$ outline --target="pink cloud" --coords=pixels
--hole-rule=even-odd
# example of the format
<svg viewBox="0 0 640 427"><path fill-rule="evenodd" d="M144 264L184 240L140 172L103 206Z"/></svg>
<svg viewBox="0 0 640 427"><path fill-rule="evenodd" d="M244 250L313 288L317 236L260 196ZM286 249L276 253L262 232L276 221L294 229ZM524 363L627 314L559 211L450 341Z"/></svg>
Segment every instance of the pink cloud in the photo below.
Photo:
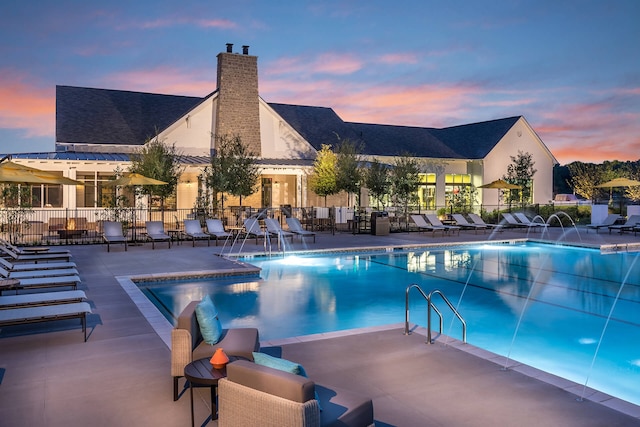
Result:
<svg viewBox="0 0 640 427"><path fill-rule="evenodd" d="M0 105L0 127L3 128L24 130L27 137L53 136L55 132L55 95L53 89L45 89L25 83L24 73L18 73L10 69L1 69L0 74L0 97L3 101Z"/></svg>
<svg viewBox="0 0 640 427"><path fill-rule="evenodd" d="M392 65L405 64L414 64L418 63L418 58L416 54L410 53L395 53L391 54L387 54L380 57L378 59L379 62Z"/></svg>
<svg viewBox="0 0 640 427"><path fill-rule="evenodd" d="M360 70L363 66L363 62L354 55L330 53L324 53L314 58L302 57L287 57L281 58L267 65L265 69L265 74L270 75L283 75L294 74L301 78L319 74L344 75L348 75Z"/></svg>
<svg viewBox="0 0 640 427"><path fill-rule="evenodd" d="M125 88L125 90L130 90L144 92L193 96L205 96L214 90L216 85L216 78L215 71L212 70L209 78L200 74L196 74L184 71L180 69L167 67L158 67L153 69L145 69L123 72L110 75L105 79L111 87Z"/></svg>

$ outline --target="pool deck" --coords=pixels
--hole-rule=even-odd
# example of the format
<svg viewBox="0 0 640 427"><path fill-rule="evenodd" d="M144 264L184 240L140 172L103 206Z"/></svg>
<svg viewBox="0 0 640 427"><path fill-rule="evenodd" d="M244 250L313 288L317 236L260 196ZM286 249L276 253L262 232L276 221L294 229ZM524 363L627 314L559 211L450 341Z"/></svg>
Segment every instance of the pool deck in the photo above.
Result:
<svg viewBox="0 0 640 427"><path fill-rule="evenodd" d="M0 328L0 425L5 426L180 426L191 424L188 391L175 403L172 399L172 380L170 376L170 352L166 342L166 321L153 313L126 285L130 276L238 269L238 264L217 255L223 246L207 246L205 242L184 242L169 249L164 244L131 246L126 253L121 245L113 245L109 254L103 245L69 246L83 281L79 289L85 290L93 312L88 319L88 341L84 343L79 322L74 320ZM513 366L497 356L444 337L438 337L434 345L425 344L424 329L418 327L408 336L403 335L403 324L295 338L262 343L265 350L301 363L315 381L363 392L373 398L376 426L627 426L640 425L640 408L522 365ZM315 244L309 238L304 245L295 238L294 249L307 250L371 247L392 247L474 241L521 239L528 237L526 230L507 230L494 234L462 231L459 236L433 236L429 233L396 233L386 236L319 233ZM628 244L640 245L640 236L568 230L562 237L560 228L528 234L530 238L586 245L613 245L614 250L626 250ZM198 426L207 419L209 395L206 389L196 389L196 418ZM262 246L248 240L244 251L262 250Z"/></svg>

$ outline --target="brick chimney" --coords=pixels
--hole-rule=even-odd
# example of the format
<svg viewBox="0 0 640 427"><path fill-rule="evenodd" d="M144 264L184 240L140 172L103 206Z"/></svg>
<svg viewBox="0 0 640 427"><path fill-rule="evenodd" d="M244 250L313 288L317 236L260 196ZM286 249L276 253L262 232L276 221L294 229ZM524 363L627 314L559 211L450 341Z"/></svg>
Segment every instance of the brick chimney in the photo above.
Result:
<svg viewBox="0 0 640 427"><path fill-rule="evenodd" d="M259 111L258 73L257 68L257 57L249 55L249 46L242 46L243 54L232 53L233 44L227 43L226 52L222 52L217 55L218 62L217 69L217 82L218 98L216 111L215 132L216 136L226 135L231 136L239 135L246 146L257 155L261 156L261 145Z"/></svg>

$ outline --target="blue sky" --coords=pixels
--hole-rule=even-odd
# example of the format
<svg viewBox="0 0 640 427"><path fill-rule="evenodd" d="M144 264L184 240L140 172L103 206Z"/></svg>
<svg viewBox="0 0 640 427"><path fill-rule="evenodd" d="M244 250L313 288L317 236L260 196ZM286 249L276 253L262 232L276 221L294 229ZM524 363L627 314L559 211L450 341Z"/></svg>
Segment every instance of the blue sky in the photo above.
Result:
<svg viewBox="0 0 640 427"><path fill-rule="evenodd" d="M346 121L430 127L445 127L523 114L562 165L575 160L599 163L605 160L640 160L640 1L541 0L361 1L150 1L38 1L2 2L0 10L0 152L26 152L53 151L55 140L55 85L66 85L181 95L204 96L216 89L216 56L230 42L239 53L242 45L250 45L250 54L258 56L260 96L268 102L331 107Z"/></svg>

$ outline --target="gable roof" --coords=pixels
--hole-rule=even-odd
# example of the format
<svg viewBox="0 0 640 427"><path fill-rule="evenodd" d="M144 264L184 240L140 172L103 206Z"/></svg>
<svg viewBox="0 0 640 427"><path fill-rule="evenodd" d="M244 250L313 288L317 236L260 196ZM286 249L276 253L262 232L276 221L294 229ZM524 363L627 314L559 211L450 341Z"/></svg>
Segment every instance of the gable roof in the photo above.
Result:
<svg viewBox="0 0 640 427"><path fill-rule="evenodd" d="M406 154L421 157L436 158L483 159L507 132L520 118L519 116L439 129L433 128L344 122L331 108L268 103L273 109L317 150L321 149L322 144L335 145L339 139L349 139L363 144L363 154L377 156L392 156Z"/></svg>
<svg viewBox="0 0 640 427"><path fill-rule="evenodd" d="M119 145L141 145L177 120L180 116L198 105L205 98L182 96L166 95L138 92L65 86L56 86L56 141L66 143L112 144Z"/></svg>

